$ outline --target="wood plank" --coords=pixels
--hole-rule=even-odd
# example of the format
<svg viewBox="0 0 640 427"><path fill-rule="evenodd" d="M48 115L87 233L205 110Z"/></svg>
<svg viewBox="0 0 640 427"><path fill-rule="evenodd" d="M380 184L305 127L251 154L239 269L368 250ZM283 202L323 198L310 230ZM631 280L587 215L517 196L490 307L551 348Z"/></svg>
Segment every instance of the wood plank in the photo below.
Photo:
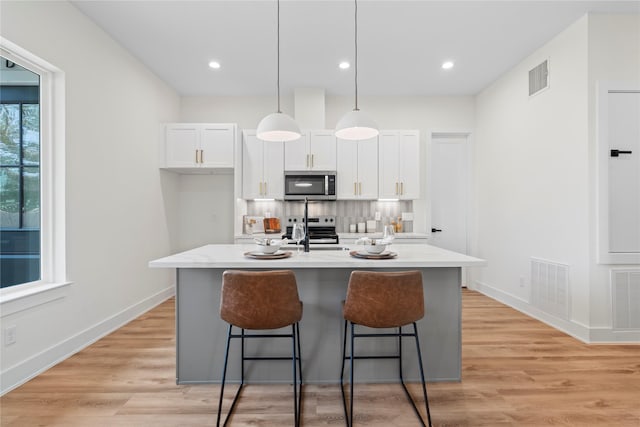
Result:
<svg viewBox="0 0 640 427"><path fill-rule="evenodd" d="M476 292L463 291L463 381L459 383L429 383L428 390L434 425L439 426L640 426L640 345L587 345ZM175 382L175 301L171 299L20 387L0 398L1 426L202 426L215 424L219 386L210 384L177 386ZM355 384L356 425L379 426L408 426L419 425L398 384ZM293 411L291 385L250 385L242 392L231 426L278 426L291 424ZM304 385L303 426L334 426L344 424L339 388L335 385ZM410 389L419 404L422 400L419 385L411 384ZM225 407L229 407L235 386L231 385Z"/></svg>

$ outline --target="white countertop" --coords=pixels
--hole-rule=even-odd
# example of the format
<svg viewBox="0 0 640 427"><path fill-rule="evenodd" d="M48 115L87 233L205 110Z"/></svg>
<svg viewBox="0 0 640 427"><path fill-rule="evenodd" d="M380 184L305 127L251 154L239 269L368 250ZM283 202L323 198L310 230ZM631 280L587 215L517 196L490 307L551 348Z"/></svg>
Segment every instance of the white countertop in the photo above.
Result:
<svg viewBox="0 0 640 427"><path fill-rule="evenodd" d="M363 237L382 238L382 232L364 233L349 233L337 232L339 238L350 239L355 239ZM428 233L408 232L396 233L395 236L402 239L424 239L430 237ZM251 238L256 237L275 236L272 238L279 238L284 232L283 233L271 234L268 235L264 233L246 234L240 234L235 236L235 238Z"/></svg>
<svg viewBox="0 0 640 427"><path fill-rule="evenodd" d="M288 258L267 260L254 259L246 257L243 253L255 250L255 244L232 244L228 245L208 245L166 257L151 261L148 267L157 268L363 268L413 268L436 267L480 267L488 264L484 260L453 252L425 244L392 244L388 250L397 253L397 257L392 259L374 260L355 258L349 255L349 250L312 250L308 253L301 252L299 256L294 248L286 248L292 251L292 256ZM364 248L359 245L347 245L352 250L360 250Z"/></svg>

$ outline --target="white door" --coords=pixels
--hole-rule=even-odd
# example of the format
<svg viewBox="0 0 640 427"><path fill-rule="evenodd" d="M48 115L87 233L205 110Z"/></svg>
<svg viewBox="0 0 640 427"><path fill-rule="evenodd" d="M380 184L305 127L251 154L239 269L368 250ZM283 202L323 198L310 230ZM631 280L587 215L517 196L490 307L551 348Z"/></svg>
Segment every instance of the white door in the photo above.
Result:
<svg viewBox="0 0 640 427"><path fill-rule="evenodd" d="M337 147L337 195L338 199L353 199L357 198L358 166L358 141L339 140Z"/></svg>
<svg viewBox="0 0 640 427"><path fill-rule="evenodd" d="M252 199L265 197L264 192L263 168L264 162L264 142L258 139L255 133L244 133L243 146L243 198L248 199Z"/></svg>
<svg viewBox="0 0 640 427"><path fill-rule="evenodd" d="M365 140L358 141L358 194L361 199L378 199L378 141L376 137Z"/></svg>
<svg viewBox="0 0 640 427"><path fill-rule="evenodd" d="M201 129L200 150L201 148L201 166L207 167L234 168L234 139L235 137L233 125L219 124L204 124Z"/></svg>
<svg viewBox="0 0 640 427"><path fill-rule="evenodd" d="M195 124L168 124L165 131L166 157L166 163L167 167L194 167L198 165L196 160L197 150L200 146L199 139L199 126Z"/></svg>
<svg viewBox="0 0 640 427"><path fill-rule="evenodd" d="M309 137L308 133L302 133L301 137L295 140L284 142L284 169L287 171L303 171L310 168L309 141Z"/></svg>
<svg viewBox="0 0 640 427"><path fill-rule="evenodd" d="M420 181L419 172L420 154L419 131L402 131L400 135L400 143L398 156L399 162L400 192L400 198L409 200L418 199L420 196Z"/></svg>
<svg viewBox="0 0 640 427"><path fill-rule="evenodd" d="M468 231L467 227L468 205L468 175L469 171L468 152L468 136L459 134L433 134L431 148L431 171L429 181L431 185L431 236L429 244L464 254L468 254Z"/></svg>
<svg viewBox="0 0 640 427"><path fill-rule="evenodd" d="M333 131L312 131L310 134L310 139L311 169L321 171L336 171L336 138Z"/></svg>
<svg viewBox="0 0 640 427"><path fill-rule="evenodd" d="M608 94L609 110L609 199L609 253L640 253L640 101L640 92L612 92Z"/></svg>

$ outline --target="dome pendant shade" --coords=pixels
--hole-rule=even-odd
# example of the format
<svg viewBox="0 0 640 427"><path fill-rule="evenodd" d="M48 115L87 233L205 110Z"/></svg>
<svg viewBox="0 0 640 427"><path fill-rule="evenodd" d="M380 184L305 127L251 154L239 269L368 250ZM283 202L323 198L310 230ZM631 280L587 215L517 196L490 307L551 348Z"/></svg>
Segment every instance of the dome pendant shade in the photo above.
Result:
<svg viewBox="0 0 640 427"><path fill-rule="evenodd" d="M359 110L354 110L347 113L337 122L335 133L336 137L346 140L362 140L372 138L378 135L379 133L377 124L365 113Z"/></svg>
<svg viewBox="0 0 640 427"><path fill-rule="evenodd" d="M295 120L288 115L281 112L277 112L268 115L262 119L258 125L256 133L258 138L265 141L290 141L298 139L301 137L301 131Z"/></svg>

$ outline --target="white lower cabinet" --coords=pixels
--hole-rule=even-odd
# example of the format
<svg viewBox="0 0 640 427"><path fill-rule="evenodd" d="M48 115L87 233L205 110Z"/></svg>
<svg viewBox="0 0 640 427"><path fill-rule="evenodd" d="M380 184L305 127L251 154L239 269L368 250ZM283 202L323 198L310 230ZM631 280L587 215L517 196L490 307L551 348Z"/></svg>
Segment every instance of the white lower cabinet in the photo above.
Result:
<svg viewBox="0 0 640 427"><path fill-rule="evenodd" d="M378 198L378 143L377 138L373 138L359 141L352 141L344 140L337 138L337 155L337 198L345 200L372 199Z"/></svg>
<svg viewBox="0 0 640 427"><path fill-rule="evenodd" d="M164 125L164 139L163 143L161 167L169 169L180 169L186 173L191 169L203 169L234 168L234 152L236 136L236 124L182 123L169 123Z"/></svg>
<svg viewBox="0 0 640 427"><path fill-rule="evenodd" d="M284 147L283 142L269 142L258 139L254 131L243 131L242 186L243 190L242 193L244 199L283 199L284 193Z"/></svg>

